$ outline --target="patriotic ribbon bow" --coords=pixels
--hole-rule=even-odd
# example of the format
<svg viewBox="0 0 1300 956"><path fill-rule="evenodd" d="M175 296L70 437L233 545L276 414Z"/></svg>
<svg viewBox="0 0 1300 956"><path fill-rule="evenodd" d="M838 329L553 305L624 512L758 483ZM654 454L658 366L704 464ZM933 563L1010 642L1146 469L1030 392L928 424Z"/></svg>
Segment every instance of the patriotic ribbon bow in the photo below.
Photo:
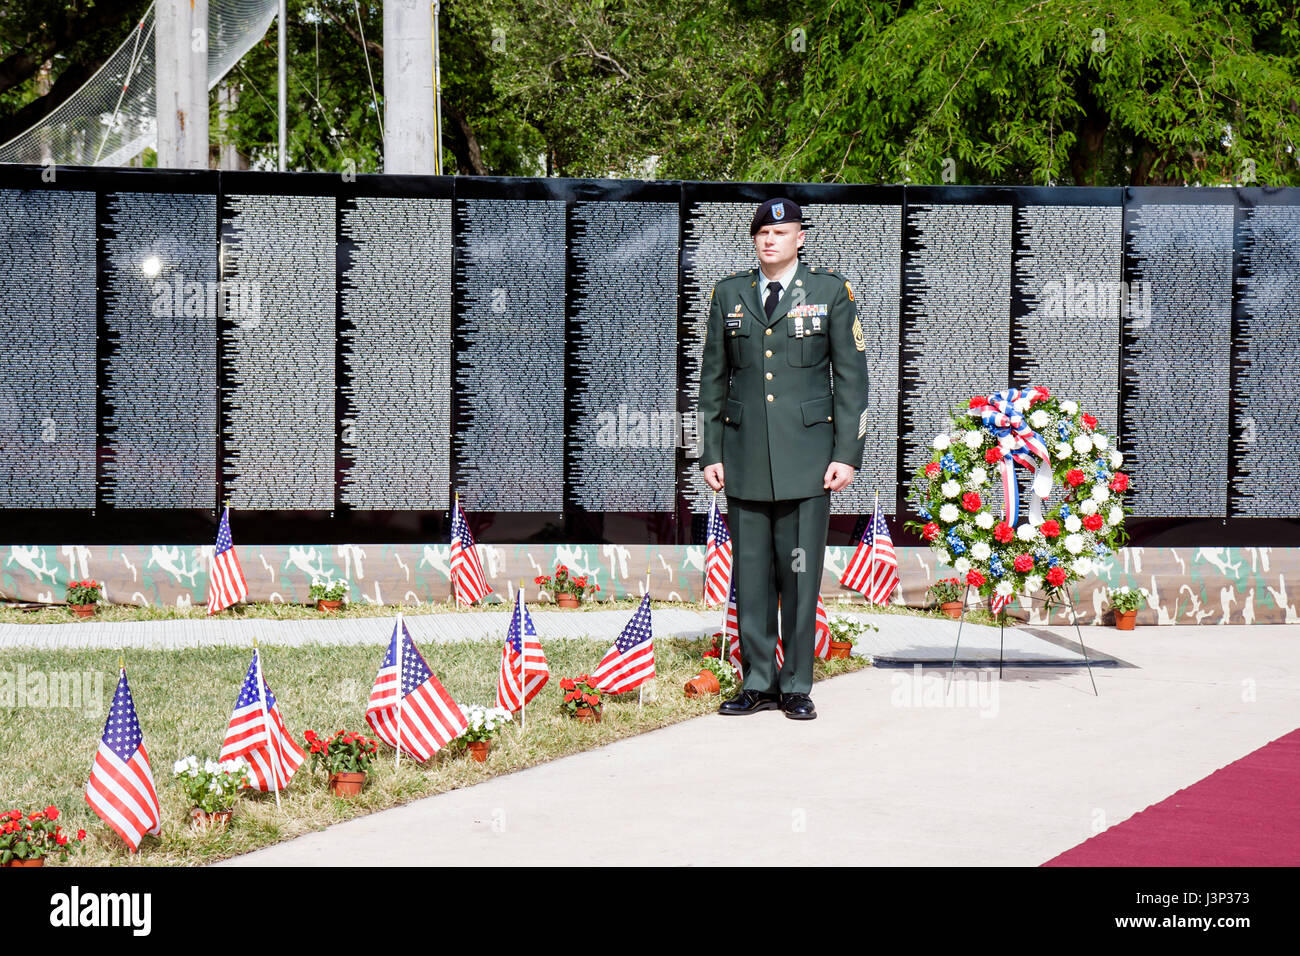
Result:
<svg viewBox="0 0 1300 956"><path fill-rule="evenodd" d="M1015 463L1034 469L1029 518L1030 524L1036 526L1042 522L1042 510L1045 499L1050 495L1053 475L1049 452L1045 442L1029 425L1022 415L1033 402L1048 397L1047 390L1035 386L1024 390L1013 388L987 396L987 404L970 412L979 416L984 426L997 438L1002 456L997 466L1002 478L1004 494L1004 521L1014 528L1019 516L1019 492L1014 471Z"/></svg>

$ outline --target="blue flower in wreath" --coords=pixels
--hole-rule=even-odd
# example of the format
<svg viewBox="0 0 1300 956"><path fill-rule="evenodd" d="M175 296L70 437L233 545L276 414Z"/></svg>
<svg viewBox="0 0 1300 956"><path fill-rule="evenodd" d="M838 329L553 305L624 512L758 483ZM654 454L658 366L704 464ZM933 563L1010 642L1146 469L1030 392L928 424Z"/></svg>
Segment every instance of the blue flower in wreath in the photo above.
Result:
<svg viewBox="0 0 1300 956"><path fill-rule="evenodd" d="M932 515L927 509L921 508L918 513L920 517L924 520L929 521L932 519Z"/></svg>
<svg viewBox="0 0 1300 956"><path fill-rule="evenodd" d="M1112 475L1105 462L1099 460L1096 462L1095 475L1096 479L1103 482L1109 482Z"/></svg>
<svg viewBox="0 0 1300 956"><path fill-rule="evenodd" d="M958 535L955 528L950 528L945 536L950 549L954 555L960 555L965 553L967 548Z"/></svg>
<svg viewBox="0 0 1300 956"><path fill-rule="evenodd" d="M1063 504L1060 509L1060 517L1064 519L1069 517L1071 513L1069 506Z"/></svg>
<svg viewBox="0 0 1300 956"><path fill-rule="evenodd" d="M1104 557L1108 556L1112 553L1110 548L1103 544L1099 543L1094 547L1094 552L1097 557Z"/></svg>
<svg viewBox="0 0 1300 956"><path fill-rule="evenodd" d="M1059 565L1060 561L1056 556L1052 556L1048 557L1048 567L1055 567Z"/></svg>
<svg viewBox="0 0 1300 956"><path fill-rule="evenodd" d="M999 554L995 553L991 556L989 565L990 573L996 577L1003 577L1005 573L1005 569Z"/></svg>
<svg viewBox="0 0 1300 956"><path fill-rule="evenodd" d="M947 472L953 475L959 475L961 471L960 467L954 456L950 453L946 453L941 457L940 462L941 467Z"/></svg>

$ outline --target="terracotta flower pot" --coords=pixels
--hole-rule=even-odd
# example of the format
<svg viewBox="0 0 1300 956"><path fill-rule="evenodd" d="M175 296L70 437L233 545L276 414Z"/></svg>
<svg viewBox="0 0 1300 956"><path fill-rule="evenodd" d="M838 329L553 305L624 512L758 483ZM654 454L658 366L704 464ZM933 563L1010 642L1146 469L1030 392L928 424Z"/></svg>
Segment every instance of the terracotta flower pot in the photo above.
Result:
<svg viewBox="0 0 1300 956"><path fill-rule="evenodd" d="M492 745L489 739L484 741L473 741L468 743L468 749L473 759L480 763L485 762Z"/></svg>
<svg viewBox="0 0 1300 956"><path fill-rule="evenodd" d="M336 796L348 798L354 797L360 794L364 786L367 774L363 772L342 772L340 773L331 773L328 782L331 793Z"/></svg>
<svg viewBox="0 0 1300 956"><path fill-rule="evenodd" d="M3 863L3 867L42 867L44 864L45 856L26 859L14 859L7 863Z"/></svg>
<svg viewBox="0 0 1300 956"><path fill-rule="evenodd" d="M555 602L559 607L571 609L578 607L580 603L578 595L566 592L555 595Z"/></svg>
<svg viewBox="0 0 1300 956"><path fill-rule="evenodd" d="M601 714L599 709L588 707L579 707L573 712L573 716L581 722L601 722Z"/></svg>
<svg viewBox="0 0 1300 956"><path fill-rule="evenodd" d="M842 642L831 640L828 655L828 659L848 659L851 655L853 644L850 642Z"/></svg>
<svg viewBox="0 0 1300 956"><path fill-rule="evenodd" d="M953 619L960 619L962 614L963 605L963 601L949 601L941 604L941 608L946 615Z"/></svg>
<svg viewBox="0 0 1300 956"><path fill-rule="evenodd" d="M196 830L225 830L233 813L233 808L209 813L198 807L193 807L190 812L191 816L190 826Z"/></svg>
<svg viewBox="0 0 1300 956"><path fill-rule="evenodd" d="M74 613L80 618L88 618L93 616L96 612L97 604L71 605L70 606Z"/></svg>
<svg viewBox="0 0 1300 956"><path fill-rule="evenodd" d="M716 677L711 671L702 669L697 676L686 683L685 692L688 697L716 694L720 692L720 685Z"/></svg>
<svg viewBox="0 0 1300 956"><path fill-rule="evenodd" d="M331 612L339 609L342 604L341 600L337 601L325 600L317 600L317 609L323 612Z"/></svg>
<svg viewBox="0 0 1300 956"><path fill-rule="evenodd" d="M1115 610L1115 628L1122 630L1133 630L1135 626L1135 621L1138 610L1135 609L1127 611Z"/></svg>

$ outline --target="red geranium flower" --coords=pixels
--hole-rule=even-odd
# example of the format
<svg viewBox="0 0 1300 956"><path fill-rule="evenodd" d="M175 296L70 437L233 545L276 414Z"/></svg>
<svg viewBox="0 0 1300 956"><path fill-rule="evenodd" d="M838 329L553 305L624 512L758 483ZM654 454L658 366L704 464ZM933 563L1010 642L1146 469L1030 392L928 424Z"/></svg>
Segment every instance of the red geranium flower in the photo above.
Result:
<svg viewBox="0 0 1300 956"><path fill-rule="evenodd" d="M922 535L927 541L932 540L939 535L940 530L937 524L933 522L930 522L925 525L922 530Z"/></svg>
<svg viewBox="0 0 1300 956"><path fill-rule="evenodd" d="M926 476L932 478L936 476L940 473L940 465L936 462L931 462L925 466L925 472Z"/></svg>
<svg viewBox="0 0 1300 956"><path fill-rule="evenodd" d="M1098 514L1092 514L1086 516L1082 519L1082 523L1085 529L1092 531L1100 530L1103 524L1103 518Z"/></svg>
<svg viewBox="0 0 1300 956"><path fill-rule="evenodd" d="M1022 573L1028 572L1034 566L1034 559L1029 553L1023 553L1015 557L1013 564L1015 571Z"/></svg>
<svg viewBox="0 0 1300 956"><path fill-rule="evenodd" d="M1072 468L1067 473L1065 477L1066 483L1073 487L1076 487L1084 482L1085 477L1082 471L1077 468Z"/></svg>
<svg viewBox="0 0 1300 956"><path fill-rule="evenodd" d="M1112 491L1121 492L1125 491L1128 487L1129 479L1127 475L1121 472L1116 472L1109 483L1109 487Z"/></svg>
<svg viewBox="0 0 1300 956"><path fill-rule="evenodd" d="M977 587L982 586L985 582L985 577L981 572L975 569L971 569L967 574L966 580L969 585Z"/></svg>
<svg viewBox="0 0 1300 956"><path fill-rule="evenodd" d="M1096 428L1097 422L1096 418L1090 414L1084 413L1082 416L1082 421L1086 430L1090 431Z"/></svg>
<svg viewBox="0 0 1300 956"><path fill-rule="evenodd" d="M86 835L86 831L83 829L79 829L77 832L77 839L80 841L85 839Z"/></svg>
<svg viewBox="0 0 1300 956"><path fill-rule="evenodd" d="M561 680L561 688L565 690L573 690L575 687L575 682L571 679L565 678Z"/></svg>
<svg viewBox="0 0 1300 956"><path fill-rule="evenodd" d="M998 523L994 530L994 535L997 540L1002 543L1006 543L1010 541L1014 538L1014 530L1004 521Z"/></svg>
<svg viewBox="0 0 1300 956"><path fill-rule="evenodd" d="M48 819L52 821L57 820L59 816L58 808L52 805L46 808L45 814Z"/></svg>
<svg viewBox="0 0 1300 956"><path fill-rule="evenodd" d="M714 658L720 657L720 653L719 649L715 647L703 653L703 657Z"/></svg>
<svg viewBox="0 0 1300 956"><path fill-rule="evenodd" d="M967 492L962 497L963 507L970 512L974 512L979 510L981 506L981 500L979 494L974 492Z"/></svg>
<svg viewBox="0 0 1300 956"><path fill-rule="evenodd" d="M1058 566L1050 569L1047 574L1047 582L1054 587L1064 584L1066 577L1066 573L1064 569Z"/></svg>
<svg viewBox="0 0 1300 956"><path fill-rule="evenodd" d="M1040 526L1040 530L1045 537L1055 537L1059 535L1060 531L1058 522L1054 520L1046 520Z"/></svg>
<svg viewBox="0 0 1300 956"><path fill-rule="evenodd" d="M995 446L986 450L984 456L987 463L992 464L996 464L1002 457L999 447Z"/></svg>

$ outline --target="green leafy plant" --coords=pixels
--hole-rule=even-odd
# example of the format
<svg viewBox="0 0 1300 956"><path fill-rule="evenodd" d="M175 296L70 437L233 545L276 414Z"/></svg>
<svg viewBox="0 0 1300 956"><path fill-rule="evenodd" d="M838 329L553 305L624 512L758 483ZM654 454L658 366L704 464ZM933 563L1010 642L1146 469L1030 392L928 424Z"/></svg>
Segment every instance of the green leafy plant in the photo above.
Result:
<svg viewBox="0 0 1300 956"><path fill-rule="evenodd" d="M830 617L827 622L832 641L856 645L858 635L868 631L879 631L878 627L873 624L842 617Z"/></svg>
<svg viewBox="0 0 1300 956"><path fill-rule="evenodd" d="M311 755L313 771L322 766L327 774L367 772L377 752L377 742L361 734L340 730L332 737L322 738L312 730L308 730L303 734Z"/></svg>
<svg viewBox="0 0 1300 956"><path fill-rule="evenodd" d="M85 605L98 603L101 597L102 591L101 585L93 580L70 582L67 587L66 596L66 603L70 605Z"/></svg>
<svg viewBox="0 0 1300 956"><path fill-rule="evenodd" d="M470 705L461 707L468 721L467 730L452 742L460 749L464 749L469 743L488 741L499 734L506 724L512 720L512 714L503 708L495 707L490 708L477 705Z"/></svg>
<svg viewBox="0 0 1300 956"><path fill-rule="evenodd" d="M956 577L939 579L927 589L936 604L942 604L961 600L964 588Z"/></svg>
<svg viewBox="0 0 1300 956"><path fill-rule="evenodd" d="M601 710L602 702L601 691L592 682L590 676L584 673L575 679L569 678L562 679L560 683L561 689L565 692L561 706L563 711L570 716L574 716L577 710L583 708L590 708L597 711Z"/></svg>
<svg viewBox="0 0 1300 956"><path fill-rule="evenodd" d="M534 578L534 582L554 595L566 593L572 594L580 598L600 590L600 586L589 581L586 575L578 576L571 574L567 566L556 564L556 575L542 575Z"/></svg>
<svg viewBox="0 0 1300 956"><path fill-rule="evenodd" d="M8 864L15 860L30 860L53 855L65 860L73 848L84 853L85 830L78 830L74 837L64 833L61 826L56 823L61 813L56 806L51 805L43 810L26 814L15 808L0 815L0 863Z"/></svg>
<svg viewBox="0 0 1300 956"><path fill-rule="evenodd" d="M174 775L192 805L208 813L223 812L232 809L239 796L240 790L248 786L248 775L251 769L246 760L240 757L220 762L205 759L201 767L197 756L190 755L174 763Z"/></svg>
<svg viewBox="0 0 1300 956"><path fill-rule="evenodd" d="M339 581L332 584L318 583L313 583L310 589L310 598L313 602L322 601L342 601L349 591L347 582Z"/></svg>
<svg viewBox="0 0 1300 956"><path fill-rule="evenodd" d="M705 656L701 662L701 670L705 670L714 675L720 686L720 695L724 697L732 696L738 688L738 678L734 668L729 661L724 661L714 656Z"/></svg>
<svg viewBox="0 0 1300 956"><path fill-rule="evenodd" d="M1119 588L1107 588L1107 596L1111 606L1115 611L1124 612L1140 609L1146 602L1150 592L1142 588L1130 589L1127 585Z"/></svg>

